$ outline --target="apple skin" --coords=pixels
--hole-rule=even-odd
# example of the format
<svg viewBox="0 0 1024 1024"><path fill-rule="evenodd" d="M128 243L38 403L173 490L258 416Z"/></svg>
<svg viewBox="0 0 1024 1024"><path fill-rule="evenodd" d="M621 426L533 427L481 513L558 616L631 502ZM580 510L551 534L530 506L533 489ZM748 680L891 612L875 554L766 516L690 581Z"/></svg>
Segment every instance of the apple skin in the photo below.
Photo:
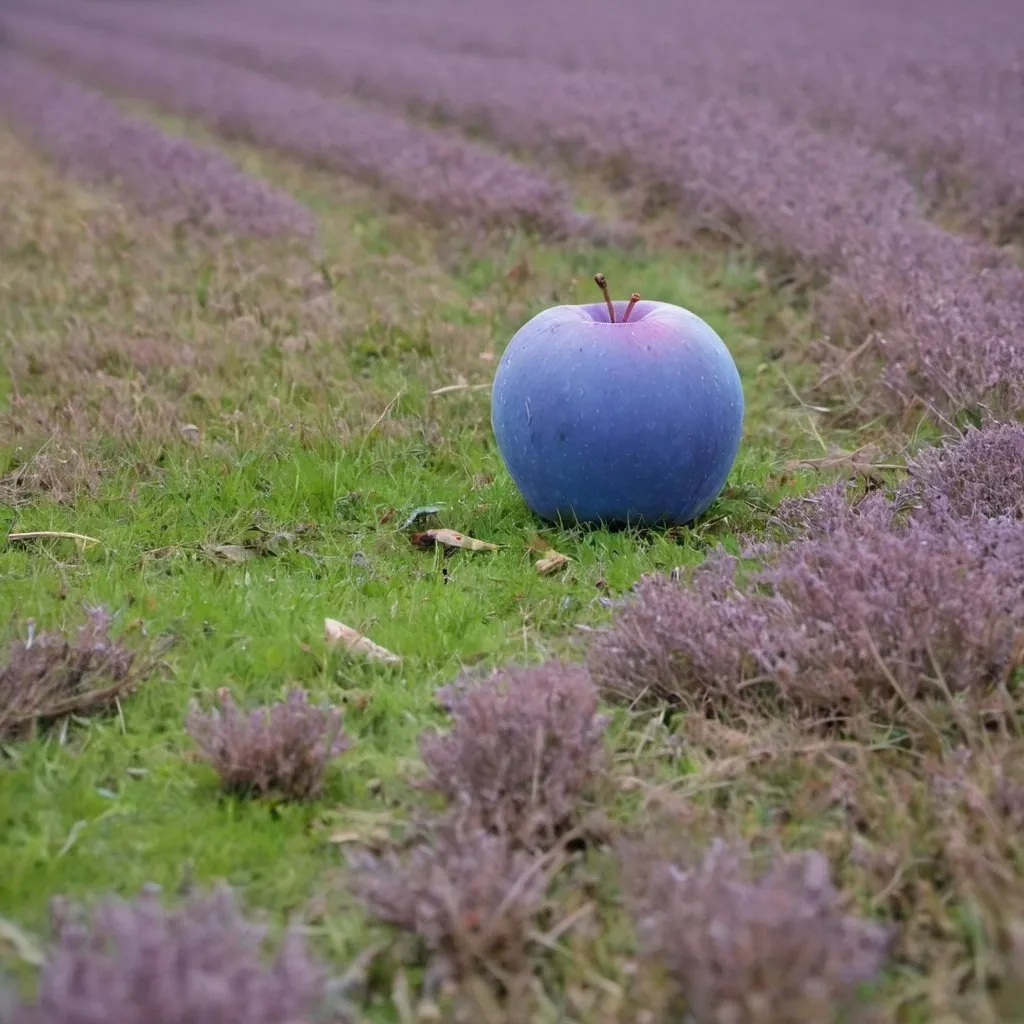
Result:
<svg viewBox="0 0 1024 1024"><path fill-rule="evenodd" d="M625 301L614 302L616 323L610 321L607 304L559 305L537 314L513 335L499 363L492 387L491 420L499 451L512 478L533 514L546 521L648 526L685 524L703 515L722 490L736 458L743 428L744 396L736 364L720 336L699 316L674 304L640 300L624 324Z"/></svg>

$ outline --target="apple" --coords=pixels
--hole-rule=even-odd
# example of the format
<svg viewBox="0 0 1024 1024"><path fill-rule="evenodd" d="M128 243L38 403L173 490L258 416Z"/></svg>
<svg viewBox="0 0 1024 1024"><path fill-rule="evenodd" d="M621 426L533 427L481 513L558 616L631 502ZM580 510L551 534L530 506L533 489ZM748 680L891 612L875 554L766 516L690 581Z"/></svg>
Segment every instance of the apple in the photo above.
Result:
<svg viewBox="0 0 1024 1024"><path fill-rule="evenodd" d="M722 490L736 458L743 427L744 397L737 366L721 337L701 317L678 305L641 299L635 292L627 302L611 301L605 276L597 273L594 279L604 294L604 303L554 306L536 315L514 334L500 360L492 387L491 422L501 457L532 513L547 521L648 526L685 524L703 515Z"/></svg>

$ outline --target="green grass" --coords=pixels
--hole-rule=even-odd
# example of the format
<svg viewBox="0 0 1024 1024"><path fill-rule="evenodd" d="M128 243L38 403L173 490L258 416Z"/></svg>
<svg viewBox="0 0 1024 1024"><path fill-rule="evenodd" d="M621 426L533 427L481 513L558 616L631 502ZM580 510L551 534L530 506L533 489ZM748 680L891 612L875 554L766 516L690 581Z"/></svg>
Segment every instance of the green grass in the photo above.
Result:
<svg viewBox="0 0 1024 1024"><path fill-rule="evenodd" d="M226 248L138 222L112 199L63 182L6 136L5 185L23 188L3 216L43 246L8 246L0 263L0 326L13 369L0 375L0 395L77 402L92 411L78 427L46 423L100 472L98 486L68 504L31 494L4 513L15 529L74 531L100 541L82 551L65 539L0 546L0 613L14 637L31 616L39 629L74 627L87 603L117 610L119 630L134 641L174 638L160 668L111 716L87 719L5 746L0 788L0 909L20 927L42 932L50 895L132 894L147 880L173 888L186 876L202 884L224 879L243 887L246 902L279 914L306 907L342 866L333 834L389 827L420 799L410 789L419 730L442 720L432 693L465 666L572 654L581 631L609 616L603 598L621 596L643 573L695 562L716 542L732 547L761 528L779 496L809 487L829 473L787 465L882 436L877 426L840 433L796 397L809 379L783 298L767 293L742 255L556 247L522 236L461 239L410 219L367 189L240 146L226 147L251 170L294 190L321 218L323 251L311 257L269 244ZM606 273L617 295L633 291L693 308L726 338L740 366L748 405L744 442L727 490L703 520L691 528L655 533L549 528L533 519L501 464L490 430L487 389L430 395L455 380L486 384L508 338L531 315L556 301L592 301L596 270ZM188 702L227 686L242 704L275 700L296 684L346 707L346 729L354 740L319 800L303 806L271 805L222 796L212 771L193 759L183 725ZM400 524L415 507L443 503L433 522L500 545L497 552L442 554L415 549ZM341 619L404 657L401 667L383 667L324 648L324 617ZM210 366L138 366L129 353L139 338L157 338L210 355ZM333 916L325 938L340 960L356 954L368 937L358 914ZM122 343L126 356L97 370L68 368L62 353ZM112 377L118 402L137 399L161 411L116 428L105 405ZM572 560L563 572L542 578L529 545L538 534ZM0 446L0 474L26 460L40 438L29 431ZM217 558L215 546L251 543L279 533L275 548L239 563ZM634 751L639 729L620 713L610 734L613 747ZM200 428L198 446L179 436L183 421ZM526 283L509 283L508 270L526 261ZM652 779L681 768L652 758Z"/></svg>
<svg viewBox="0 0 1024 1024"><path fill-rule="evenodd" d="M72 727L62 750L51 736L15 749L18 771L1 775L5 808L16 825L4 831L3 904L37 919L44 892L131 887L147 876L169 881L191 857L200 876L217 875L236 864L280 894L280 858L292 860L284 890L298 891L333 853L307 831L312 812L271 828L251 829L253 810L225 811L205 770L186 763L180 722L189 697L225 685L252 700L267 700L295 681L326 697L364 690L371 700L350 710L348 724L358 741L324 802L370 805L361 794L369 777L396 778L420 728L432 719L432 689L467 664L544 656L564 645L576 622L592 623L606 614L597 599L626 590L643 572L695 561L710 542L730 543L737 529L750 528L777 497L782 459L822 453L812 425L764 361L772 303L760 297L751 268L722 260L713 278L694 256L664 251L629 257L616 252L560 249L519 237L507 251L498 240L464 245L456 272L428 271L444 292L396 331L372 322L341 344L322 336L312 344L333 347L331 373L361 376L362 393L343 402L361 404L371 425L343 443L329 436L330 389L293 388L289 405L309 430L302 439L288 438L279 414L273 438L253 448L235 445L224 422L208 411L202 447L174 441L112 444L113 467L94 496L63 507L40 499L16 510L17 530L68 530L99 539L83 553L67 540L5 547L0 555L4 614L32 615L42 629L73 623L83 602L108 604L143 633L176 636L166 671L126 704L123 720ZM480 365L472 380L487 381L504 344L525 318L554 301L591 299L589 275L599 266L617 286L695 308L729 340L743 373L748 407L745 441L726 494L698 526L665 534L550 529L532 517L501 464L489 427L489 396L485 389L430 397L430 377L443 387L447 354L430 340L437 322L458 326L495 359ZM305 185L324 224L325 263L336 268L340 288L366 264L390 257L394 225L374 212L369 193L339 204L311 173ZM501 545L499 552L442 554L415 549L399 526L414 507L436 503L444 506L428 525L445 525ZM283 392L281 346L272 344L245 361L243 377L221 383L216 402L224 411ZM322 619L339 617L405 657L402 669L376 668L322 651ZM304 530L277 553L226 565L205 548L245 542L255 525L271 531ZM212 321L209 271L190 296L177 295L171 329L196 336L195 322ZM52 312L5 293L3 312L9 340L26 321L60 332ZM528 545L538 532L573 560L563 573L541 578ZM527 294L507 301L504 273L525 256L533 273ZM759 309L742 321L724 309L736 295L754 295ZM392 306L408 296L361 291L364 305ZM422 251L439 241L426 228L405 250ZM250 168L268 173L267 160L248 153ZM300 171L279 163L276 177L286 180ZM57 856L78 821L75 844ZM246 408L246 418L259 422L263 409ZM36 815L42 785L48 811Z"/></svg>
<svg viewBox="0 0 1024 1024"><path fill-rule="evenodd" d="M401 787L402 759L413 754L416 731L438 717L431 710L432 689L469 663L541 656L561 644L574 623L600 618L599 596L623 590L643 572L694 559L695 545L655 536L642 541L627 533L543 531L555 547L575 560L563 574L539 577L525 543L537 529L506 478L474 490L472 472L498 469L479 440L459 437L447 459L435 459L416 443L384 442L356 457L339 450L244 459L241 465L172 463L157 482L140 484L132 503L120 502L115 481L98 500L72 510L25 510L18 528L75 530L103 541L80 555L69 541L9 548L3 555L5 604L35 616L40 629L74 620L73 607L82 602L107 604L148 634L175 636L167 673L124 704L123 719L73 728L63 750L51 738L17 748L18 771L4 777L4 795L15 821L5 830L1 901L23 913L35 914L43 891L131 887L151 876L167 884L190 857L199 877L244 877L275 903L307 888L332 852L306 830L315 810L267 829L265 814L240 808L225 812L206 769L187 764L181 724L188 698L225 685L252 702L276 699L294 681L321 697L349 701L347 724L357 743L328 790L324 805L380 806L364 794L371 777ZM414 505L444 501L443 523L502 545L499 552L444 555L417 550L395 526ZM373 666L323 650L322 621L328 615L352 624L405 658L401 669ZM240 564L222 563L202 546L244 542L253 522L275 531L315 522L290 548ZM57 855L79 821L85 822L71 851ZM400 513L382 527L381 514L394 507Z"/></svg>

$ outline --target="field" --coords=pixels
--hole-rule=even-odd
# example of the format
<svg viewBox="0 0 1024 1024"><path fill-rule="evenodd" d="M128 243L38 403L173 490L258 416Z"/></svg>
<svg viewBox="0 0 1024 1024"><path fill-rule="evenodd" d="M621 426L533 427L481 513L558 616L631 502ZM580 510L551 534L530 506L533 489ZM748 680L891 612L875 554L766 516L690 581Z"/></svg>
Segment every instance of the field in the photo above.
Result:
<svg viewBox="0 0 1024 1024"><path fill-rule="evenodd" d="M750 1024L1024 1021L1024 26L1014 3L697 0L687 4L566 0L210 1L0 0L0 1020L20 1024L426 1021ZM659 530L554 527L533 517L501 462L490 421L490 383L509 337L546 306L597 301L596 272L620 299L633 292L693 309L721 334L741 371L746 407L742 447L724 492L695 524ZM429 531L454 530L494 548L450 548Z"/></svg>

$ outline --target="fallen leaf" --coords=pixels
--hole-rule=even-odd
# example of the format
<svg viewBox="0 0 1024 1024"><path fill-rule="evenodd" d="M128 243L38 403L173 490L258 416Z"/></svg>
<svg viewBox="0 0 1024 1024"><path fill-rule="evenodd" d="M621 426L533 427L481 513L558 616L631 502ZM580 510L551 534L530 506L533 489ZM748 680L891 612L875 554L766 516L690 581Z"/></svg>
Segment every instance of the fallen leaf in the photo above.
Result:
<svg viewBox="0 0 1024 1024"><path fill-rule="evenodd" d="M333 844L344 844L362 841L363 837L361 833L353 831L341 831L333 834L329 837L328 841Z"/></svg>
<svg viewBox="0 0 1024 1024"><path fill-rule="evenodd" d="M392 811L373 810L361 812L351 808L344 808L337 811L328 811L313 824L313 829L326 842L340 845L354 843L373 845L383 836L384 842L388 841L390 835L389 830L396 820Z"/></svg>
<svg viewBox="0 0 1024 1024"><path fill-rule="evenodd" d="M544 554L544 556L535 563L537 571L543 575L554 573L563 567L571 560L568 556L558 552L553 549L548 549Z"/></svg>
<svg viewBox="0 0 1024 1024"><path fill-rule="evenodd" d="M412 526L421 519L438 513L445 507L443 502L434 504L425 505L414 508L408 517L398 529L405 530Z"/></svg>
<svg viewBox="0 0 1024 1024"><path fill-rule="evenodd" d="M399 656L378 645L351 627L331 618L324 618L324 636L328 647L341 646L348 650L365 655L369 658L393 664L398 664L402 661Z"/></svg>
<svg viewBox="0 0 1024 1024"><path fill-rule="evenodd" d="M469 536L450 529L438 529L425 531L411 535L410 539L414 546L424 549L428 549L436 545L451 549L462 549L474 551L489 551L498 550L499 546L473 538Z"/></svg>
<svg viewBox="0 0 1024 1024"><path fill-rule="evenodd" d="M212 555L237 564L243 563L258 557L257 552L245 546L236 544L221 544L217 545L204 545L203 550Z"/></svg>

